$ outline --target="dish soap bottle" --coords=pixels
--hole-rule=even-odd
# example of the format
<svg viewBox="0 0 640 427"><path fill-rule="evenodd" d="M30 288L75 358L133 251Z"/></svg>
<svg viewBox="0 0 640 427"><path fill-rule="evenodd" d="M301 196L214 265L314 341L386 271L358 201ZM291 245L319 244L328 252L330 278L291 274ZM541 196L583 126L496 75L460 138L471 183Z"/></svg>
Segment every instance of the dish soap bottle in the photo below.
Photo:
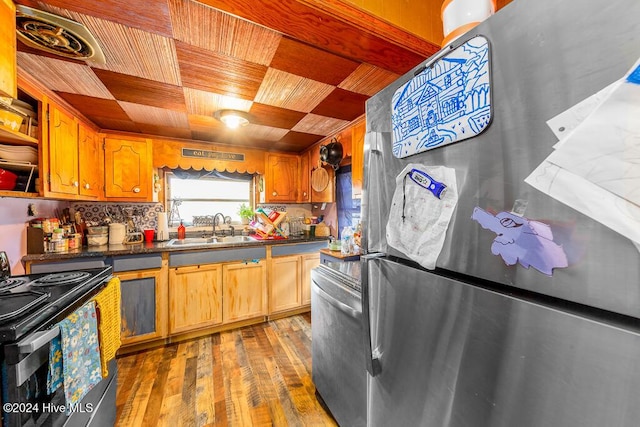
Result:
<svg viewBox="0 0 640 427"><path fill-rule="evenodd" d="M186 235L186 230L184 224L183 226L183 221L181 221L180 224L177 229L178 237L178 239L185 239Z"/></svg>

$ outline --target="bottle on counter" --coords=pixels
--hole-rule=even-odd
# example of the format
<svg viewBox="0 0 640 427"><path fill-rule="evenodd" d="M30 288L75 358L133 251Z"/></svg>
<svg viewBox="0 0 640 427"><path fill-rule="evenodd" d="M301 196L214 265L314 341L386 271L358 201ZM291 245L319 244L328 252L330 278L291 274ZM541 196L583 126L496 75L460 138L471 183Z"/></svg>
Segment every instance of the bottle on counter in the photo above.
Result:
<svg viewBox="0 0 640 427"><path fill-rule="evenodd" d="M290 236L291 232L290 221L287 216L280 224L280 228L283 234L283 238L284 237L288 238Z"/></svg>
<svg viewBox="0 0 640 427"><path fill-rule="evenodd" d="M181 221L180 224L177 229L178 237L178 239L185 239L186 235L186 229L183 223L183 221Z"/></svg>
<svg viewBox="0 0 640 427"><path fill-rule="evenodd" d="M358 223L354 232L353 233L353 249L354 253L359 253L360 251L361 242L362 228L361 223Z"/></svg>
<svg viewBox="0 0 640 427"><path fill-rule="evenodd" d="M341 236L342 245L341 243L341 253L344 255L350 255L353 251L353 231L350 226L345 226L342 231Z"/></svg>

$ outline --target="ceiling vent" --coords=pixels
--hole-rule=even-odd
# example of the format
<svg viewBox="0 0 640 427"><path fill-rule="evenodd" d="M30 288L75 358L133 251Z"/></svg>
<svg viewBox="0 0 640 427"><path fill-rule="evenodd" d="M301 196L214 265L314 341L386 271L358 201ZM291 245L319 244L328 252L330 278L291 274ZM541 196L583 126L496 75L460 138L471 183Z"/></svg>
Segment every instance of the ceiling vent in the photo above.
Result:
<svg viewBox="0 0 640 427"><path fill-rule="evenodd" d="M20 5L16 5L16 26L18 38L24 43L30 47L68 58L83 60L89 60L101 64L105 64L105 58L96 40L83 24L43 11Z"/></svg>

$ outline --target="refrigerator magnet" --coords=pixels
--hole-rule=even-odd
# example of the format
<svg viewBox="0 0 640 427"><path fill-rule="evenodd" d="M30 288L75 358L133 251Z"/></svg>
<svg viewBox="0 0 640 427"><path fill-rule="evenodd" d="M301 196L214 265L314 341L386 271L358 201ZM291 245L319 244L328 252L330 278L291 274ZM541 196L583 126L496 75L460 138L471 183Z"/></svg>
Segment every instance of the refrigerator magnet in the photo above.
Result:
<svg viewBox="0 0 640 427"><path fill-rule="evenodd" d="M404 85L397 89L392 98L392 120L393 153L395 157L403 158L479 135L489 126L492 118L491 95L490 48L488 38L478 35L469 39L445 55L434 59L425 65L422 71Z"/></svg>
<svg viewBox="0 0 640 427"><path fill-rule="evenodd" d="M476 206L471 218L476 221L485 229L489 229L497 234L491 246L491 252L495 255L499 255L508 266L518 263L526 268L531 267L551 277L554 268L564 268L568 266L568 259L563 247L555 242L553 234L549 225L538 221L528 219L509 212L501 212L494 215Z"/></svg>

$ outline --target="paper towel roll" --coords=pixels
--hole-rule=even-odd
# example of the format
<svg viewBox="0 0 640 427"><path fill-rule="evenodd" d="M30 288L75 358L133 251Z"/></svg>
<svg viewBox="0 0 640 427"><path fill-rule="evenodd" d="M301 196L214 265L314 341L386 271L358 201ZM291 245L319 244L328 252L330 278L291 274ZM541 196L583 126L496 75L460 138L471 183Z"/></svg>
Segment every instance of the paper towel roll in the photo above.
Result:
<svg viewBox="0 0 640 427"><path fill-rule="evenodd" d="M158 212L157 217L157 241L164 241L169 240L169 233L167 217L167 212Z"/></svg>

